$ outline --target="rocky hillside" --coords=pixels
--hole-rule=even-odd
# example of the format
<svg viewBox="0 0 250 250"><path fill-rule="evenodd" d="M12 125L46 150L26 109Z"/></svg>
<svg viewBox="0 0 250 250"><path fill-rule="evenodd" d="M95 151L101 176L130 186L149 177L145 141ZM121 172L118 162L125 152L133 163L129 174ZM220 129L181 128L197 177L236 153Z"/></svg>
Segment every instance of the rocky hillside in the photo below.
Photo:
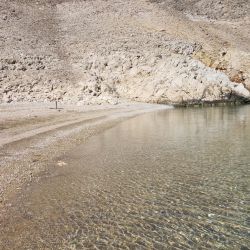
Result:
<svg viewBox="0 0 250 250"><path fill-rule="evenodd" d="M233 20L245 18L249 16L250 10L250 5L249 1L245 0L187 0L151 0L151 2L155 2L161 4L163 8L169 9L171 8L181 12L185 14L189 14L193 16L199 16L205 18L217 20Z"/></svg>
<svg viewBox="0 0 250 250"><path fill-rule="evenodd" d="M85 104L110 102L115 104L125 99L152 102L177 104L243 100L247 101L249 97L250 77L250 29L249 4L247 0L228 1L210 0L187 0L183 1L163 0L141 0L135 1L105 0L0 0L0 102L41 101L51 101L57 99L66 102Z"/></svg>

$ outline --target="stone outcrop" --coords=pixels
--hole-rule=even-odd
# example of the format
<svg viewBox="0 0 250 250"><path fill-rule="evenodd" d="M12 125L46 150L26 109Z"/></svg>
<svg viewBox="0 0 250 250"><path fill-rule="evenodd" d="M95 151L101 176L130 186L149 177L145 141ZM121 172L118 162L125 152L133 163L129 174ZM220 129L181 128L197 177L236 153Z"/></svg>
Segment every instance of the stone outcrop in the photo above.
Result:
<svg viewBox="0 0 250 250"><path fill-rule="evenodd" d="M249 91L241 84L231 82L227 76L223 73L214 69L209 68L200 62L189 57L170 53L166 55L148 53L144 54L136 53L138 54L121 52L105 56L95 55L89 55L83 62L84 75L80 84L80 96L85 96L85 94L93 94L93 96L101 97L107 94L114 96L147 102L166 103L179 104L224 101L235 101L236 96L241 96L246 99L249 95Z"/></svg>

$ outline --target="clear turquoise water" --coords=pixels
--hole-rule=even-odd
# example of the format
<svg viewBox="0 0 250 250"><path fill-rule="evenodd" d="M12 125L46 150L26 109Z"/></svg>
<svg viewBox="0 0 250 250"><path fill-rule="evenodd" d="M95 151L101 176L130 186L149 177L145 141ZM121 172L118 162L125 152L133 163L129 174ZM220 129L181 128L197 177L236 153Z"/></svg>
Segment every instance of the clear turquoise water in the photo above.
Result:
<svg viewBox="0 0 250 250"><path fill-rule="evenodd" d="M61 160L68 165L55 168L41 178L38 183L34 183L20 196L16 205L12 208L8 222L3 225L0 236L0 246L15 249L240 249L244 250L250 247L249 235L250 231L249 198L250 142L250 107L246 106L197 109L180 109L161 111L142 115L128 120L92 138L85 144L78 147L55 161Z"/></svg>

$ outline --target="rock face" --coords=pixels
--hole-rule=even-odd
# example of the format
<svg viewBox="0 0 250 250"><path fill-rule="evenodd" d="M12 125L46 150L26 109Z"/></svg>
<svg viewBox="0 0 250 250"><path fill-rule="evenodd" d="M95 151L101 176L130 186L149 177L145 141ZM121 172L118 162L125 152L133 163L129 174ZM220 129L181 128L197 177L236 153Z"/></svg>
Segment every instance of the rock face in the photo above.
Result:
<svg viewBox="0 0 250 250"><path fill-rule="evenodd" d="M90 94L101 98L107 94L116 97L121 97L146 102L181 104L190 103L197 103L219 101L234 101L237 95L245 97L249 97L249 91L241 84L232 83L225 74L207 67L200 62L189 57L185 57L175 54L155 54L147 53L141 54L118 52L106 56L96 55L89 55L84 61L82 65L84 69L84 75L78 92L80 97Z"/></svg>
<svg viewBox="0 0 250 250"><path fill-rule="evenodd" d="M143 0L135 1L109 1L57 0L53 1L45 0L34 1L22 0L0 0L0 26L1 30L0 41L0 102L39 101L49 101L60 100L64 102L83 104L111 103L115 104L125 99L149 102L178 104L242 100L247 101L250 95L247 87L249 79L249 40L249 33L244 33L249 24L246 1L221 2L223 9L231 10L236 3L239 9L232 18L224 23L218 28L218 22L229 19L230 15L224 15L220 18L218 13L211 13L211 6L220 4L219 1L171 1L164 0L147 2ZM198 16L203 16L220 20L211 22L194 19ZM243 24L233 20L243 16L245 25L242 31L236 29ZM220 32L223 25L224 31ZM205 7L201 8L203 2Z"/></svg>

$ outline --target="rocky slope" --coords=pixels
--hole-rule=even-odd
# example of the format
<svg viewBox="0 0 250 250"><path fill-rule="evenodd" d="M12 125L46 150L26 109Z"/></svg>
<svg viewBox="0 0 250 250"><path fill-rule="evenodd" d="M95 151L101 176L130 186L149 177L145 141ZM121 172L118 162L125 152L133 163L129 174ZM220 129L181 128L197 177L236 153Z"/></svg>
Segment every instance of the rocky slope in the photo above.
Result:
<svg viewBox="0 0 250 250"><path fill-rule="evenodd" d="M226 20L230 21L232 20L245 18L249 15L250 7L249 1L243 0L186 0L150 0L153 2L160 3L165 8L172 8L183 13L192 15L193 16L200 16L205 17L211 19L222 20Z"/></svg>
<svg viewBox="0 0 250 250"><path fill-rule="evenodd" d="M179 104L243 100L247 102L249 98L250 76L250 28L249 5L248 1L189 0L183 1L163 0L139 1L103 0L86 1L80 0L57 0L53 1L45 0L30 1L26 0L0 0L0 102L39 101L51 101L58 99L64 102L83 104L110 103L114 104L125 99L150 102Z"/></svg>

